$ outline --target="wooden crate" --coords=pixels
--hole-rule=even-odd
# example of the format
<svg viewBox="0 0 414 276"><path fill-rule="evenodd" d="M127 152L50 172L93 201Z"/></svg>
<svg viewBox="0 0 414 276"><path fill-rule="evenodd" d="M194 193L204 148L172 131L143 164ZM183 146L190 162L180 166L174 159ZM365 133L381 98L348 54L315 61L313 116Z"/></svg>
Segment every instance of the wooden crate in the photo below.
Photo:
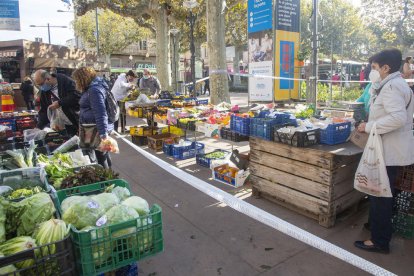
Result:
<svg viewBox="0 0 414 276"><path fill-rule="evenodd" d="M315 146L308 148L297 148L285 144L275 143L257 138L250 138L250 161L251 181L254 195L263 197L319 221L320 226L331 227L335 224L336 216L342 211L354 206L363 198L364 194L355 191L353 187L354 175L358 165L362 150L350 144L331 146Z"/></svg>
<svg viewBox="0 0 414 276"><path fill-rule="evenodd" d="M180 138L180 137L174 134L168 133L163 133L161 134L157 134L152 136L148 136L148 147L153 150L156 151L162 151L164 142L168 141L170 143L174 144L179 142Z"/></svg>

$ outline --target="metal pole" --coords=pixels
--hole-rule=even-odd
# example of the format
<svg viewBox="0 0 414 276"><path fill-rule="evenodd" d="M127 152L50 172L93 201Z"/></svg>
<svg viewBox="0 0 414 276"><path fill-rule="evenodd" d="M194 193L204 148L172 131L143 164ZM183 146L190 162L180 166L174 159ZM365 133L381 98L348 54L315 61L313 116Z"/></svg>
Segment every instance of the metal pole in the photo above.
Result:
<svg viewBox="0 0 414 276"><path fill-rule="evenodd" d="M332 81L333 67L333 41L331 38L331 70L330 68L331 75L331 79ZM330 101L332 101L332 95L333 91L332 82L330 84Z"/></svg>
<svg viewBox="0 0 414 276"><path fill-rule="evenodd" d="M342 77L344 69L343 66L343 40L342 38L341 49L341 72L340 77L341 75L341 80L342 82ZM340 88L341 100L343 100L343 84L345 83L340 82Z"/></svg>
<svg viewBox="0 0 414 276"><path fill-rule="evenodd" d="M173 34L173 56L174 72L174 84L175 82L174 89L175 89L174 93L177 92L178 88L177 90L177 71L176 54L176 41L175 34Z"/></svg>
<svg viewBox="0 0 414 276"><path fill-rule="evenodd" d="M95 9L95 13L96 29L96 36L97 46L96 44L97 50L97 54L98 56L100 51L99 42L99 30L98 13L98 8Z"/></svg>
<svg viewBox="0 0 414 276"><path fill-rule="evenodd" d="M194 27L196 16L192 13L194 12L190 11L190 38L191 42L190 46L191 56L191 77L193 89L192 92L193 95L191 96L195 96L196 95L195 86L195 54L194 35Z"/></svg>
<svg viewBox="0 0 414 276"><path fill-rule="evenodd" d="M51 43L50 28L50 24L48 23L47 23L48 33L48 39L50 45Z"/></svg>
<svg viewBox="0 0 414 276"><path fill-rule="evenodd" d="M318 65L318 0L313 0L313 35L312 40L313 54L312 63L313 61L312 68L312 74L313 80L312 78L313 85L312 90L313 102L316 113L317 105L317 87Z"/></svg>

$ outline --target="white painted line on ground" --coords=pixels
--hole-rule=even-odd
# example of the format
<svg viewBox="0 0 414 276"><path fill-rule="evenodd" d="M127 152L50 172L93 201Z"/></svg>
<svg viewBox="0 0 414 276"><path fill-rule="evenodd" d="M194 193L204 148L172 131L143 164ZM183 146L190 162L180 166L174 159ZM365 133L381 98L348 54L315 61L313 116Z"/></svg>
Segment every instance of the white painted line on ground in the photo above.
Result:
<svg viewBox="0 0 414 276"><path fill-rule="evenodd" d="M117 133L116 135L121 139L145 157L171 174L204 193L217 200L226 204L230 207L250 217L287 235L322 251L363 270L374 275L397 275L389 271L350 252L337 246L275 216L224 191L202 180L195 177L147 152Z"/></svg>

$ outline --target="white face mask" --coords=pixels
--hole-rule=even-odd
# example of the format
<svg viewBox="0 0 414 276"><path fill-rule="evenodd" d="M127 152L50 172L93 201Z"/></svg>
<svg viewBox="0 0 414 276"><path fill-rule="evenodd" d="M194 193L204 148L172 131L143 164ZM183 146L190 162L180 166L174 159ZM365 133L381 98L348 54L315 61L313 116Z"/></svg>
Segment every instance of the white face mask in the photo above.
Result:
<svg viewBox="0 0 414 276"><path fill-rule="evenodd" d="M379 71L375 70L371 70L370 75L369 73L369 78L372 83L373 88L375 89L379 88L380 83L381 81L381 79Z"/></svg>

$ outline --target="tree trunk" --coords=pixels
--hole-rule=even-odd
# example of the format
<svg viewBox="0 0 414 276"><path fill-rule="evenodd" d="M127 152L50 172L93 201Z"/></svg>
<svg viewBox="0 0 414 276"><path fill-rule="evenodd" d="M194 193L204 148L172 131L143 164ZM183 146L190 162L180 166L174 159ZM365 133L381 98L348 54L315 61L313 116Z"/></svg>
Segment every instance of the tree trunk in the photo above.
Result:
<svg viewBox="0 0 414 276"><path fill-rule="evenodd" d="M212 104L217 104L221 102L226 102L230 103L230 98L229 94L227 70L226 65L226 56L225 33L225 16L224 11L222 14L223 4L226 1L218 0L207 0L207 41L209 57L210 81L210 99Z"/></svg>
<svg viewBox="0 0 414 276"><path fill-rule="evenodd" d="M156 58L157 76L161 84L162 90L171 90L171 70L170 47L170 40L169 31L167 17L167 13L165 8L159 8L155 14L151 17L155 20L154 21L156 29L156 50L157 56Z"/></svg>
<svg viewBox="0 0 414 276"><path fill-rule="evenodd" d="M233 71L235 74L239 74L240 72L239 62L240 58L240 54L242 51L242 47L238 46L235 46L235 56L233 60ZM241 77L237 75L234 75L233 78L233 86L238 87L236 86L241 86Z"/></svg>

